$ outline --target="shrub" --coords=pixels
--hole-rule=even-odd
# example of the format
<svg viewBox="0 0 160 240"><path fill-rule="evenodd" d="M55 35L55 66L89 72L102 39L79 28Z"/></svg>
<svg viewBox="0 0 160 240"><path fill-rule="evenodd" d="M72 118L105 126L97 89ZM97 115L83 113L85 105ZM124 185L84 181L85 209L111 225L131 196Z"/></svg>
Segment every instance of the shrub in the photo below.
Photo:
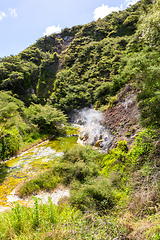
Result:
<svg viewBox="0 0 160 240"><path fill-rule="evenodd" d="M153 130L145 129L141 131L136 138L135 142L130 151L128 154L128 157L133 168L135 165L135 167L142 166L151 155L153 151L154 147L153 141L155 138L155 131Z"/></svg>
<svg viewBox="0 0 160 240"><path fill-rule="evenodd" d="M62 161L66 161L74 163L80 161L87 162L85 163L89 162L93 162L97 163L101 161L102 157L104 156L103 154L98 152L97 150L93 150L91 147L87 146L83 147L84 146L77 146L73 147L70 151L66 151L63 156Z"/></svg>
<svg viewBox="0 0 160 240"><path fill-rule="evenodd" d="M95 151L88 147L77 146L72 149L68 151L66 151L63 157L59 159L56 163L54 161L53 165L50 170L48 170L45 172L40 174L36 177L28 181L21 187L19 191L19 195L22 196L30 195L34 193L36 193L42 189L50 190L53 189L60 183L67 185L69 185L74 180L76 180L83 184L84 183L89 179L93 178L98 176L99 170L98 160L102 158L103 154L102 154L97 151Z"/></svg>
<svg viewBox="0 0 160 240"><path fill-rule="evenodd" d="M107 96L111 94L112 85L114 85L110 82L105 82L101 84L94 92L94 96L95 100L99 100L101 104L105 104L106 102L106 100Z"/></svg>
<svg viewBox="0 0 160 240"><path fill-rule="evenodd" d="M57 132L62 126L66 121L66 117L65 116L61 111L54 108L50 105L47 105L43 106L39 104L33 104L26 110L26 114L31 123L38 125L39 129L43 132L53 134Z"/></svg>
<svg viewBox="0 0 160 240"><path fill-rule="evenodd" d="M81 185L79 182L73 182L71 186L71 203L75 206L79 208L84 211L86 210L90 210L105 211L108 209L110 209L114 206L115 202L115 197L113 193L113 190L109 184L107 179L101 178L98 178L91 180L86 183Z"/></svg>
<svg viewBox="0 0 160 240"><path fill-rule="evenodd" d="M34 193L38 193L38 191L43 190L51 190L55 188L61 181L61 178L57 175L53 175L51 171L49 170L47 170L47 171L26 182L26 183L22 185L20 189L18 194L22 197L30 195Z"/></svg>
<svg viewBox="0 0 160 240"><path fill-rule="evenodd" d="M157 1L156 0L150 9L149 12L143 14L140 19L140 22L138 30L140 34L141 37L146 44L151 47L154 48L158 47L160 42L159 41L160 27L159 29L160 13L160 1L158 0Z"/></svg>
<svg viewBox="0 0 160 240"><path fill-rule="evenodd" d="M102 162L103 166L103 168L101 172L103 175L107 177L108 176L114 171L119 172L123 172L125 166L125 162L127 158L127 154L128 150L127 143L126 141L120 141L117 143L117 147L115 149L111 149L108 154L104 157Z"/></svg>

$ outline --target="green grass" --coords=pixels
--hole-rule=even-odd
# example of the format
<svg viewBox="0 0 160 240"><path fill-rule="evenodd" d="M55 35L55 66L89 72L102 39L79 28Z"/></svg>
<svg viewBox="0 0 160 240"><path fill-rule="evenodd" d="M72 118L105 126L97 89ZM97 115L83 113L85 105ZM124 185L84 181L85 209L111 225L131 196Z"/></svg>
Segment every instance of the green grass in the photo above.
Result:
<svg viewBox="0 0 160 240"><path fill-rule="evenodd" d="M94 150L89 147L75 146L70 150L66 151L62 157L53 162L50 169L27 182L21 187L20 192L21 196L31 195L41 190L45 189L49 190L53 189L59 184L67 185L70 189L70 197L66 200L62 200L59 206L53 205L50 200L48 204L42 204L35 198L34 208L25 207L18 204L10 211L2 214L0 220L0 239L46 239L112 239L117 237L121 238L136 234L137 238L146 240L150 239L159 240L159 181L157 177L157 172L158 160L157 155L159 151L158 132L144 130L138 135L134 144L129 151L125 141L120 141L115 149L113 149L106 155ZM144 226L150 226L149 230ZM148 187L145 190L146 183ZM146 230L142 231L143 227Z"/></svg>
<svg viewBox="0 0 160 240"><path fill-rule="evenodd" d="M52 174L53 173L49 170L46 171L35 177L35 178L28 181L20 188L19 193L18 193L20 197L24 197L30 195L34 193L38 193L41 190L48 190L48 191L53 189L61 182L61 178L58 175L58 173L56 176Z"/></svg>
<svg viewBox="0 0 160 240"><path fill-rule="evenodd" d="M105 211L109 209L113 208L116 201L116 195L107 179L102 176L99 176L100 164L105 154L102 154L97 151L95 151L88 147L76 146L69 151L66 151L63 157L58 160L57 159L57 163L53 163L53 167L49 170L48 170L27 182L20 188L19 193L20 197L24 197L28 195L34 194L43 189L48 190L54 189L58 184L62 184L70 187L71 196L70 201L72 205L84 211L87 209L93 209L99 211Z"/></svg>
<svg viewBox="0 0 160 240"><path fill-rule="evenodd" d="M27 207L21 206L17 203L11 211L1 214L0 223L0 240L11 239L21 240L24 239L48 240L67 239L108 239L119 236L119 235L124 233L124 229L120 226L114 221L105 217L100 217L95 213L91 213L83 214L79 211L69 205L56 206L52 204L50 198L48 204L42 204L38 202L38 199L34 198L34 207L31 208Z"/></svg>

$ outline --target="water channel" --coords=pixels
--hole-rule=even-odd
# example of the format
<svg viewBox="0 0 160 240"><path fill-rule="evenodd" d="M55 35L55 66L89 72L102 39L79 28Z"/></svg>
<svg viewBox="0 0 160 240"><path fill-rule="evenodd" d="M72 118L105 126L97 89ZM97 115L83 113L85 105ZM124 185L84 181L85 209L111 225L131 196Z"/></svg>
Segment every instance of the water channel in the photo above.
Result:
<svg viewBox="0 0 160 240"><path fill-rule="evenodd" d="M70 135L60 136L44 142L23 153L19 156L13 158L9 160L4 164L0 165L0 211L2 211L12 206L13 206L14 201L18 201L21 203L22 201L15 195L15 191L16 187L24 181L31 178L37 174L42 172L49 168L54 160L58 157L62 155L65 150L69 150L75 144L77 144L78 135L75 133L79 131L75 127L70 130Z"/></svg>
<svg viewBox="0 0 160 240"><path fill-rule="evenodd" d="M74 124L71 125L68 132L66 135L60 136L44 142L23 153L19 156L13 158L9 160L4 164L0 165L0 211L2 211L13 206L14 201L18 201L23 204L26 203L23 199L18 198L16 194L16 190L23 182L44 171L50 167L56 159L56 158L61 156L65 150L68 150L72 148L74 144L79 144L83 145L87 144L95 147L104 151L107 149L112 139L110 134L104 125L104 115L100 112L93 109L85 109L75 115L77 116L72 120ZM62 196L62 194L68 196L69 194L68 190L62 189L64 190L59 189L58 192L54 192L54 197L57 193L57 195ZM47 193L42 194L44 199L48 196ZM30 200L26 200L27 205ZM56 202L58 201L56 197Z"/></svg>

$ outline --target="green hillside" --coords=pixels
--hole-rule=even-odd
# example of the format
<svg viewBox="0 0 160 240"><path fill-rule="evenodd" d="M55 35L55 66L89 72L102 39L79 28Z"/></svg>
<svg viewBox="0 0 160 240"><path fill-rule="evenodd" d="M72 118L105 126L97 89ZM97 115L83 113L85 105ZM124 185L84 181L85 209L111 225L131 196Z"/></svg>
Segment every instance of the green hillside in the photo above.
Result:
<svg viewBox="0 0 160 240"><path fill-rule="evenodd" d="M53 34L40 39L34 44L16 56L7 57L2 59L0 67L0 88L3 90L10 90L18 95L20 99L28 105L32 102L41 103L45 103L49 97L54 105L62 109L67 113L75 108L83 107L98 102L99 105L106 103L106 99L101 99L98 95L103 85L105 89L109 82L113 82L112 90L108 93L114 95L124 83L115 84L114 77L118 74L122 59L127 52L136 51L141 48L137 46L137 50L133 49L133 38L137 29L137 24L142 8L142 4L138 3L136 5L118 13L113 13L106 17L82 26L76 26L70 29L65 29L59 34ZM69 103L71 109L66 108ZM79 97L76 96L78 91Z"/></svg>

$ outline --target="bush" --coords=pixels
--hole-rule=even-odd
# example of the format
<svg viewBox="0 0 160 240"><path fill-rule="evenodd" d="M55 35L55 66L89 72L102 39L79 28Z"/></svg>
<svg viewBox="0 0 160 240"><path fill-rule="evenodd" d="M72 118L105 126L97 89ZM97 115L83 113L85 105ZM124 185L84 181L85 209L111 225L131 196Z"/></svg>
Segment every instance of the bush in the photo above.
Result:
<svg viewBox="0 0 160 240"><path fill-rule="evenodd" d="M132 166L133 167L137 167L142 166L151 155L153 151L154 147L153 141L154 141L156 135L154 130L145 129L141 131L136 138L136 139L133 146L132 147L129 153L128 152L128 157Z"/></svg>
<svg viewBox="0 0 160 240"><path fill-rule="evenodd" d="M47 170L47 171L28 181L20 188L19 193L20 196L30 195L36 192L36 193L42 189L46 189L49 190L53 189L60 183L67 185L71 184L74 179L78 181L82 184L88 181L88 179L91 179L98 176L99 169L98 160L102 159L103 154L102 154L97 151L93 151L91 148L87 147L77 146L72 149L68 151L65 152L64 156L57 161L57 163L54 162L53 165L50 170Z"/></svg>
<svg viewBox="0 0 160 240"><path fill-rule="evenodd" d="M97 163L101 162L102 157L103 159L104 154L100 153L96 150L94 150L90 147L88 146L82 147L84 146L74 146L70 151L66 151L63 156L62 161L65 161L74 163L80 161L86 162L86 163L90 162L94 162Z"/></svg>
<svg viewBox="0 0 160 240"><path fill-rule="evenodd" d="M59 131L62 127L62 123L63 125L66 121L66 117L61 111L54 108L50 105L47 105L43 106L39 104L33 104L26 110L26 114L31 123L38 125L39 128L41 132L46 133L54 134Z"/></svg>
<svg viewBox="0 0 160 240"><path fill-rule="evenodd" d="M109 82L105 82L101 84L94 92L94 96L95 100L99 100L101 104L105 104L107 100L108 99L106 99L108 95L110 95L112 91L111 92L112 86L113 84Z"/></svg>
<svg viewBox="0 0 160 240"><path fill-rule="evenodd" d="M79 161L75 163L67 162L62 162L53 167L52 170L53 174L59 173L58 174L62 177L62 181L61 182L66 185L70 184L74 179L78 180L82 183L83 183L87 180L85 179L95 176L99 175L98 174L98 166L94 163L86 163L82 161Z"/></svg>
<svg viewBox="0 0 160 240"><path fill-rule="evenodd" d="M73 182L71 186L71 203L75 206L84 211L86 210L90 210L105 211L112 208L114 206L115 202L115 197L113 191L113 190L109 184L107 179L101 178L93 178L95 179L89 181L86 183L81 185L79 182Z"/></svg>
<svg viewBox="0 0 160 240"><path fill-rule="evenodd" d="M160 30L159 26L160 16L160 1L158 0L156 1L154 1L154 3L147 13L145 13L141 16L140 21L140 22L138 30L141 37L144 42L150 47L155 48L159 47L160 40L159 39Z"/></svg>
<svg viewBox="0 0 160 240"><path fill-rule="evenodd" d="M23 102L16 98L11 94L11 92L0 91L0 159L2 160L14 155L19 149L24 139L24 135L32 129L32 127L27 123L26 122L26 117L24 111L25 111L25 107Z"/></svg>
<svg viewBox="0 0 160 240"><path fill-rule="evenodd" d="M20 134L16 128L12 128L12 130L11 130L0 139L0 159L3 160L12 156L15 154L16 154L20 147L21 142L21 138Z"/></svg>
<svg viewBox="0 0 160 240"><path fill-rule="evenodd" d="M54 176L50 170L47 170L47 171L39 175L23 184L20 189L18 195L21 197L29 196L29 195L37 193L41 190L50 190L54 189L61 181L61 179L57 174L55 175Z"/></svg>
<svg viewBox="0 0 160 240"><path fill-rule="evenodd" d="M127 158L127 154L128 150L127 143L126 141L120 141L117 143L117 147L115 149L111 149L108 153L103 159L102 164L103 162L103 168L101 172L105 177L108 177L112 172L116 171L117 173L120 172L124 172L125 162Z"/></svg>

